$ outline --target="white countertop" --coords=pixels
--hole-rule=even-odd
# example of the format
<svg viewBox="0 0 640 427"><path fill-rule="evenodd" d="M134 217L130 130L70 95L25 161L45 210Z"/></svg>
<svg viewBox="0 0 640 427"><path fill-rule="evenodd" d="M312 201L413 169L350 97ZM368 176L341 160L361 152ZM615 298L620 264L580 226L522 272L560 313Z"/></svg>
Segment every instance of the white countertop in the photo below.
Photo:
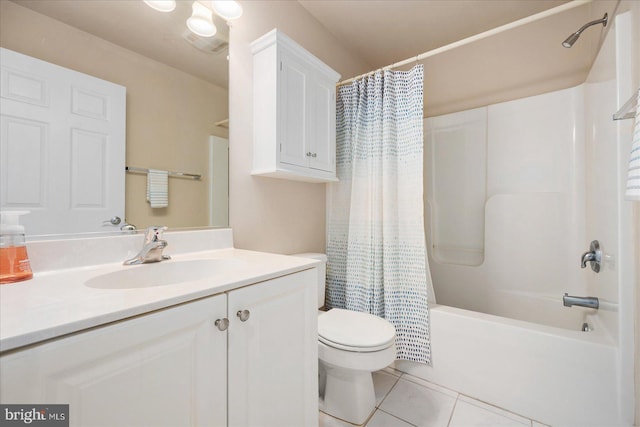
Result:
<svg viewBox="0 0 640 427"><path fill-rule="evenodd" d="M309 259L229 248L173 255L171 260L137 266L123 266L121 262L36 273L31 280L0 286L0 351L3 352L75 332L149 312L292 273L315 267L319 262ZM89 287L84 283L93 277L126 269L141 268L151 269L163 263L176 263L180 261L223 258L241 263L241 267L222 272L213 277L175 284L128 289L112 288L108 289Z"/></svg>

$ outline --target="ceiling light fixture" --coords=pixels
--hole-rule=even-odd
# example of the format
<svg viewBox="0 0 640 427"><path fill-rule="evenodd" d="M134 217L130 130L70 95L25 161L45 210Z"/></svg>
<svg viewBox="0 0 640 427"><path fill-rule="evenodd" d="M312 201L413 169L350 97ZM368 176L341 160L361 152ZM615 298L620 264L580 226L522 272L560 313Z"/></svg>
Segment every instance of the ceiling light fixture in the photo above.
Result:
<svg viewBox="0 0 640 427"><path fill-rule="evenodd" d="M187 19L187 27L195 34L202 37L212 37L216 34L217 29L213 21L213 11L222 18L228 21L236 19L242 16L243 10L240 4L233 0L208 0L207 2L195 0L192 5L192 13L191 17ZM163 12L172 12L176 7L176 0L142 0L149 6L156 10Z"/></svg>
<svg viewBox="0 0 640 427"><path fill-rule="evenodd" d="M213 10L221 17L227 20L231 20L236 19L242 16L243 10L240 4L233 0L212 0L211 3Z"/></svg>
<svg viewBox="0 0 640 427"><path fill-rule="evenodd" d="M193 33L203 37L211 37L215 35L217 30L212 19L212 11L208 8L197 1L194 1L192 8L192 16L186 20L187 26Z"/></svg>
<svg viewBox="0 0 640 427"><path fill-rule="evenodd" d="M172 12L176 7L176 0L143 0L147 5L156 10L162 12Z"/></svg>

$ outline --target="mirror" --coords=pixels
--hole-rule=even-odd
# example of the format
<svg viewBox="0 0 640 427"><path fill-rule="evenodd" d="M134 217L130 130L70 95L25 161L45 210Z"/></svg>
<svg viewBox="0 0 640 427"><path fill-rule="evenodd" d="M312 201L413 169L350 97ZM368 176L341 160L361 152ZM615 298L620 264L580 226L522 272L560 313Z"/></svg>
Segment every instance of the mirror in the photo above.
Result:
<svg viewBox="0 0 640 427"><path fill-rule="evenodd" d="M202 175L200 180L176 177L168 178L169 204L163 208L151 208L146 196L147 182L146 173L125 173L125 216L122 223L113 226L107 221L98 231L117 232L125 221L141 229L151 225L166 225L171 229L189 227L228 226L228 25L213 13L217 32L212 38L197 37L188 30L185 23L191 12L192 1L178 1L175 11L164 13L154 10L141 1L79 0L15 0L0 2L0 45L5 48L126 87L126 166L147 169L156 169ZM32 237L26 220L28 237Z"/></svg>

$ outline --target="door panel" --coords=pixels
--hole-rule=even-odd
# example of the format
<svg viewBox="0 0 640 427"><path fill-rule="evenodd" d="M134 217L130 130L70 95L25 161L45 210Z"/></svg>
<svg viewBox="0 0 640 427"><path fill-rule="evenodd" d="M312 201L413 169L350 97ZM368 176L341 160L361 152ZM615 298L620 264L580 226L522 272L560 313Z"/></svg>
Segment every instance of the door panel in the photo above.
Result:
<svg viewBox="0 0 640 427"><path fill-rule="evenodd" d="M101 231L106 231L105 220L117 216L124 219L124 190L126 89L121 86L5 49L0 49L1 78L0 119L0 147L2 158L0 165L0 209L26 209L32 212L21 219L30 235Z"/></svg>
<svg viewBox="0 0 640 427"><path fill-rule="evenodd" d="M279 126L281 138L279 144L281 162L299 166L307 166L306 146L307 142L307 103L308 73L304 65L293 58L282 53L281 68L280 101L282 105Z"/></svg>
<svg viewBox="0 0 640 427"><path fill-rule="evenodd" d="M229 397L229 426L248 427L317 426L317 404L318 394L317 371L317 316L316 273L314 269L229 292ZM239 319L236 312L249 309L250 317L244 322Z"/></svg>
<svg viewBox="0 0 640 427"><path fill-rule="evenodd" d="M0 396L2 403L31 404L70 404L70 426L207 426L224 427L227 421L226 382L227 332L220 331L214 326L215 318L224 318L226 314L226 295L219 295L73 335L9 354L0 358Z"/></svg>

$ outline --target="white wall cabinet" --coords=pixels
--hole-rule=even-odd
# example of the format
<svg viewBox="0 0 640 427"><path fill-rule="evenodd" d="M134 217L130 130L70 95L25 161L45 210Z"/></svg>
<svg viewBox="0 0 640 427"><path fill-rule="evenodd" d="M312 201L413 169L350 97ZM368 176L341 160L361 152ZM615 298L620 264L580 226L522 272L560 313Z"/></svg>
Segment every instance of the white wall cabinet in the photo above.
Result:
<svg viewBox="0 0 640 427"><path fill-rule="evenodd" d="M308 270L180 305L8 353L1 357L0 395L3 403L70 404L70 425L77 426L317 426L317 321L315 303L315 271ZM229 327L225 330L215 325L216 319L229 319ZM245 310L249 317L243 321L237 315Z"/></svg>
<svg viewBox="0 0 640 427"><path fill-rule="evenodd" d="M275 29L252 43L253 63L253 98L254 148L253 175L258 175L314 182L327 182L336 181L336 112L335 87L340 75L281 32Z"/></svg>

